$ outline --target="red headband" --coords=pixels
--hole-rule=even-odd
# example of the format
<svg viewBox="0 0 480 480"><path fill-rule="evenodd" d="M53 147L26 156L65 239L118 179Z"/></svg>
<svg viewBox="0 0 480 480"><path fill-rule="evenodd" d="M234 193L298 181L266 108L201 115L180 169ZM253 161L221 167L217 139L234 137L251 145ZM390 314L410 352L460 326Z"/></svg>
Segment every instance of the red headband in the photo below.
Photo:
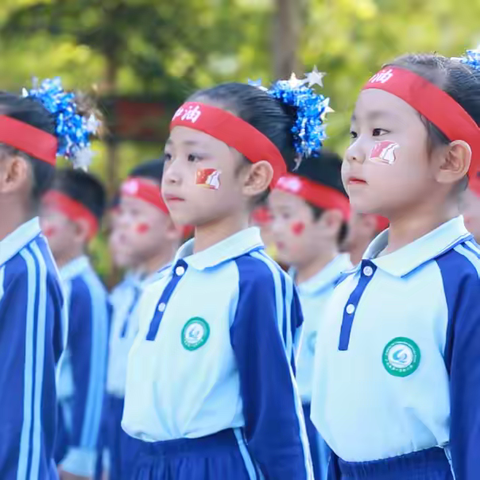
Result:
<svg viewBox="0 0 480 480"><path fill-rule="evenodd" d="M170 214L162 197L160 186L139 177L130 177L121 185L121 195L137 198L146 202L158 208L167 214Z"/></svg>
<svg viewBox="0 0 480 480"><path fill-rule="evenodd" d="M224 110L204 104L195 102L187 102L178 109L174 115L170 125L170 130L177 126L183 126L201 131L225 143L242 154L251 162L268 161L273 169L273 177L270 186L274 187L281 176L286 173L286 164L278 148L264 135L251 125L238 117Z"/></svg>
<svg viewBox="0 0 480 480"><path fill-rule="evenodd" d="M43 205L60 212L73 221L77 221L81 220L86 222L88 226L88 236L89 240L93 238L97 232L99 227L98 219L95 216L89 209L79 202L73 199L67 195L57 190L50 190L45 195L42 200Z"/></svg>
<svg viewBox="0 0 480 480"><path fill-rule="evenodd" d="M30 125L10 117L4 115L0 115L0 143L6 144L31 156L54 166L56 163L56 155L58 142L55 136L41 130Z"/></svg>
<svg viewBox="0 0 480 480"><path fill-rule="evenodd" d="M472 150L472 162L469 173L476 172L480 165L480 129L470 115L464 110L462 106L446 93L422 77L405 69L396 67L386 67L372 77L362 89L380 89L392 94L405 101L439 129L450 141L462 140L469 144Z"/></svg>
<svg viewBox="0 0 480 480"><path fill-rule="evenodd" d="M345 221L348 221L350 217L350 204L347 197L333 188L313 182L303 177L291 174L288 174L280 178L275 188L298 196L310 203L320 208L327 210L331 209L341 211Z"/></svg>

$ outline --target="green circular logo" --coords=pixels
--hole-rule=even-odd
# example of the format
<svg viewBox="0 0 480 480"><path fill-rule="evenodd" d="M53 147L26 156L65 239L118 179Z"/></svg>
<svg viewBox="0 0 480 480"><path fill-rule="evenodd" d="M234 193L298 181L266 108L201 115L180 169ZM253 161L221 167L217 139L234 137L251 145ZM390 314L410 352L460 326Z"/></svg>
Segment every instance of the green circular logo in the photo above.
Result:
<svg viewBox="0 0 480 480"><path fill-rule="evenodd" d="M210 328L207 322L203 319L199 317L194 317L187 321L182 330L181 337L181 341L184 348L191 351L195 350L203 346L207 341L209 337L210 333Z"/></svg>
<svg viewBox="0 0 480 480"><path fill-rule="evenodd" d="M387 344L383 352L382 361L387 372L394 376L403 377L409 376L416 371L420 363L421 357L421 353L417 344L411 339L404 337L396 337Z"/></svg>

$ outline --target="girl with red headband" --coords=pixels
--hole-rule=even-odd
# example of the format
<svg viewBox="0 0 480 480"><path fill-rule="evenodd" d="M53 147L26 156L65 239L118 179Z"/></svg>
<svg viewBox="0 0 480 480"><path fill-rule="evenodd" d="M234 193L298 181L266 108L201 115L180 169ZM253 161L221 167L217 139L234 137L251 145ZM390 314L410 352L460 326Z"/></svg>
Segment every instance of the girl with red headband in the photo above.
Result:
<svg viewBox="0 0 480 480"><path fill-rule="evenodd" d="M302 340L299 352L296 377L303 407L315 476L315 480L326 480L329 455L329 450L324 441L318 434L310 419L312 384L315 346L318 328L336 283L342 272L352 268L348 254L340 254L340 247L346 236L350 211L349 203L341 179L341 158L336 154L322 150L319 156L301 163L295 172L281 177L269 199L271 210L273 215L272 230L278 252L278 260L292 268L292 275L298 288L299 296L305 320Z"/></svg>
<svg viewBox="0 0 480 480"><path fill-rule="evenodd" d="M60 408L55 457L62 480L89 479L94 474L97 455L106 376L110 309L107 291L91 265L87 255L88 246L98 231L106 203L106 195L103 185L96 177L82 170L65 169L58 172L51 188L42 199L41 220L42 227L59 269L68 308L69 323L65 358L61 365L57 384Z"/></svg>
<svg viewBox="0 0 480 480"><path fill-rule="evenodd" d="M249 226L251 210L266 197L281 176L295 167L297 155L319 148L323 134L322 118L328 102L299 80L276 82L269 92L252 85L226 84L196 93L173 117L166 147L162 193L174 222L195 225L195 238L180 248L170 268L162 278L148 286L139 305L140 327L129 356L123 429L144 443L132 479L167 480L204 480L216 478L239 480L266 478L312 480L310 456L300 400L294 380L295 343L302 316L297 295L291 280L265 253L258 228Z"/></svg>
<svg viewBox="0 0 480 480"><path fill-rule="evenodd" d="M106 435L108 457L106 468L112 480L130 480L132 465L136 459L141 442L122 431L121 424L124 405L126 374L128 353L138 330L138 320L136 309L143 288L171 262L182 240L183 230L173 224L161 195L160 187L163 169L163 161L155 160L138 165L131 171L128 179L121 184L119 208L114 231L117 238L117 256L122 264L130 270L125 279L111 294L113 313L112 327L110 339L110 353L107 380L107 402L105 411L107 428Z"/></svg>
<svg viewBox="0 0 480 480"><path fill-rule="evenodd" d="M2 479L13 480L32 478L43 480L57 478L53 458L57 411L55 376L56 365L63 347L64 301L56 267L45 238L41 233L37 210L40 198L48 188L54 176L57 155L65 156L83 166L90 156L88 137L93 131L94 117L87 127L88 119L78 113L75 95L63 91L59 79L45 81L20 96L2 92L0 96L0 323L0 392L0 470Z"/></svg>
<svg viewBox="0 0 480 480"><path fill-rule="evenodd" d="M331 465L331 478L382 480L472 480L480 478L480 360L477 352L480 341L480 250L465 227L460 212L460 198L469 180L475 176L480 166L480 92L479 52L468 52L467 58L451 59L436 55L407 55L386 66L369 80L358 97L351 123L351 142L343 166L343 179L353 208L362 213L383 215L389 219L391 227L372 242L358 267L343 278L335 290L330 307L318 333L312 411L312 420L335 454Z"/></svg>

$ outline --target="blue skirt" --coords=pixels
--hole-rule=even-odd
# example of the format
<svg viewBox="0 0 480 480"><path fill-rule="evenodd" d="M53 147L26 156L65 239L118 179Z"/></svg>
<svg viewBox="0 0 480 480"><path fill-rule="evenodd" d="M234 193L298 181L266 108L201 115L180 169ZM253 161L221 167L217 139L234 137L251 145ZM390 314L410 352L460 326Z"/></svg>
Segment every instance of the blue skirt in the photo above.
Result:
<svg viewBox="0 0 480 480"><path fill-rule="evenodd" d="M104 441L105 448L108 452L109 458L109 480L130 480L132 477L132 471L133 465L137 459L140 450L145 443L130 436L122 430L121 424L124 406L124 399L110 395L108 395L105 404L105 413L104 420L105 424Z"/></svg>
<svg viewBox="0 0 480 480"><path fill-rule="evenodd" d="M346 462L340 459L333 454L329 466L329 480L358 480L362 479L375 480L453 480L453 476L450 465L445 452L442 448L436 447L430 449L390 458L382 460L365 462Z"/></svg>
<svg viewBox="0 0 480 480"><path fill-rule="evenodd" d="M240 430L225 430L209 436L193 439L183 439L152 443L144 442L131 480L249 480L256 480L261 478L249 454Z"/></svg>
<svg viewBox="0 0 480 480"><path fill-rule="evenodd" d="M315 480L327 480L328 461L330 456L330 450L325 441L321 437L312 422L310 416L310 404L303 404L303 409L307 434L309 443Z"/></svg>

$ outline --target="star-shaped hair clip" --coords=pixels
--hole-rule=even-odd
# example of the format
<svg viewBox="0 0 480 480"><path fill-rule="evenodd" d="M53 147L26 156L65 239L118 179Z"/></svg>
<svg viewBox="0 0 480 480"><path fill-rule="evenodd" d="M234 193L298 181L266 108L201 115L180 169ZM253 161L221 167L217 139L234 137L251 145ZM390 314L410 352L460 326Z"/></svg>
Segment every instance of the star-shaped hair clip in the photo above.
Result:
<svg viewBox="0 0 480 480"><path fill-rule="evenodd" d="M305 79L303 81L304 83L308 83L308 87L310 87L310 88L315 85L320 85L318 86L323 87L323 78L326 74L323 72L319 72L317 68L317 66L314 66L313 70L305 75Z"/></svg>
<svg viewBox="0 0 480 480"><path fill-rule="evenodd" d="M262 82L261 78L260 78L256 80L248 79L248 85L250 85L258 88L263 91L268 91L268 89L266 87L262 86Z"/></svg>

